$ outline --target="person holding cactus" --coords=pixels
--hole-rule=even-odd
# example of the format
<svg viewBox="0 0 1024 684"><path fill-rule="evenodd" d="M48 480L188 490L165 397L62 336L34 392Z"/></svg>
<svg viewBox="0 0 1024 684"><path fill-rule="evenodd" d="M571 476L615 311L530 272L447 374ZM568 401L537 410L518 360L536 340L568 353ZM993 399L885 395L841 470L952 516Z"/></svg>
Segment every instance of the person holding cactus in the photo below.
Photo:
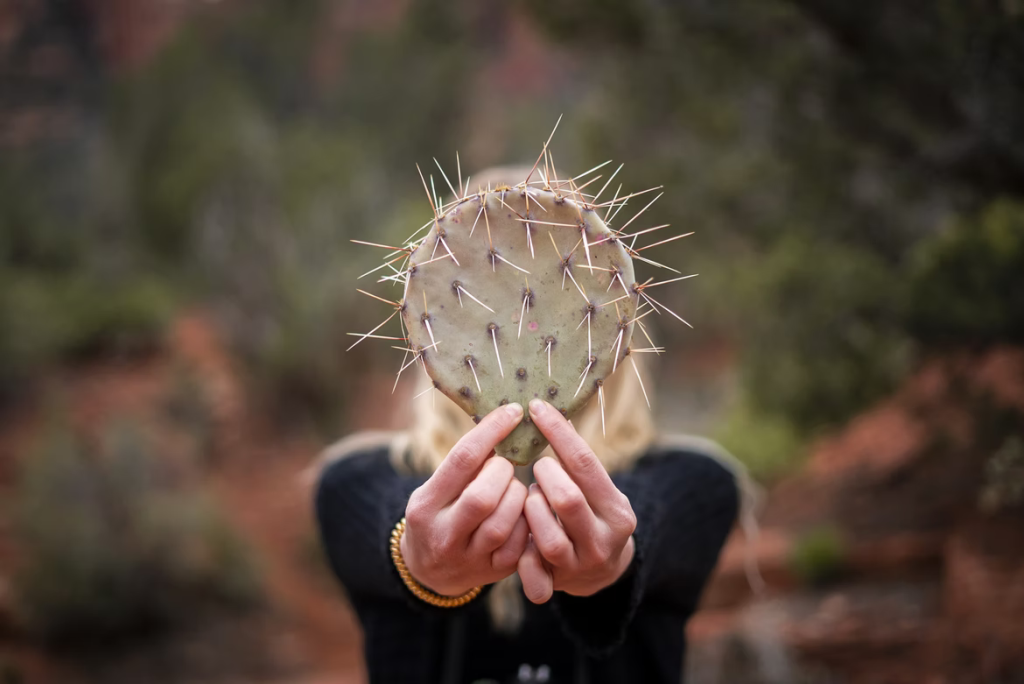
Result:
<svg viewBox="0 0 1024 684"><path fill-rule="evenodd" d="M502 182L513 173L500 170L474 195L461 182L448 205L429 195L434 214L426 236L394 250L407 261L386 278L405 286L401 302L386 299L402 317L407 367L422 367L423 391L416 394L412 427L398 434L357 434L327 449L315 494L315 512L326 554L363 627L370 682L441 684L680 682L683 672L686 626L740 509L742 476L719 447L703 439L657 436L642 380L643 360L661 348L631 345L633 328L661 306L646 290L662 283L635 280L632 259L640 258L635 235L608 227L609 213L630 198L603 204L572 180L560 182L545 153L539 181ZM626 364L635 372L614 372Z"/></svg>
<svg viewBox="0 0 1024 684"><path fill-rule="evenodd" d="M524 408L555 451L534 462L530 486L517 479L511 462L493 454L493 446L521 421L519 405L500 406L477 425L446 398L416 400L414 426L406 434L360 434L330 448L316 494L316 513L329 560L364 628L366 661L371 682L467 683L472 682L681 682L685 644L684 629L738 512L739 489L735 475L710 446L695 440L657 439L635 375L615 374L609 382L610 419L602 436L596 409L582 411L571 423L544 401ZM401 518L407 519L399 548L408 574L430 594L417 595L403 581L390 554L389 539ZM436 597L461 597L484 588L464 604L445 608Z"/></svg>

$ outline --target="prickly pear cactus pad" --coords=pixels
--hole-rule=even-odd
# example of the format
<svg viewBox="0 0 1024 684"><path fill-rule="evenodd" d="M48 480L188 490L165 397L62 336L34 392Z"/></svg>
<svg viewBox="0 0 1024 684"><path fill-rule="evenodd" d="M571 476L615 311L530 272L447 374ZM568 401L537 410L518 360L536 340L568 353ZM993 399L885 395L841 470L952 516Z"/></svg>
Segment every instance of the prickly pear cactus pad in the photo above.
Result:
<svg viewBox="0 0 1024 684"><path fill-rule="evenodd" d="M597 395L603 413L605 380L626 363L631 353L661 351L651 346L631 350L634 328L646 314L665 309L645 291L660 283L636 281L633 258L650 262L635 243L641 237L667 226L628 231L649 203L616 231L608 227L612 217L637 195L616 194L608 201L599 201L615 174L595 191L598 167L580 176L559 180L545 147L533 170L518 183L469 189L458 171L459 191L443 176L455 199L442 204L432 181L423 180L433 214L428 223L402 247L375 245L390 250L381 280L395 282L403 288L401 300L386 300L400 317L404 334L398 339L405 354L403 369L420 364L434 385L477 421L499 405L516 401L525 407L533 397L543 398L569 418ZM548 443L531 422L527 411L523 421L496 449L497 453L520 465L532 462ZM356 341L375 335L380 326Z"/></svg>

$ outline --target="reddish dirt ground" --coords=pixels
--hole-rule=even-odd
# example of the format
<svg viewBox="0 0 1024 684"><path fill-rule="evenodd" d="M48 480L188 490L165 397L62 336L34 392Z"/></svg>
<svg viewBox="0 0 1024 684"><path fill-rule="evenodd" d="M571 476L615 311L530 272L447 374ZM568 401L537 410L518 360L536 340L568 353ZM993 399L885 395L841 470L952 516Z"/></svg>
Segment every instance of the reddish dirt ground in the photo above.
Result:
<svg viewBox="0 0 1024 684"><path fill-rule="evenodd" d="M103 684L255 681L279 684L356 684L367 680L360 653L360 631L338 587L318 556L310 506L316 454L324 445L308 437L282 435L249 401L232 361L202 314L192 314L176 321L164 351L143 359L103 360L55 372L40 383L42 389L0 423L0 662L13 663L29 683L99 682ZM1002 410L1024 411L1024 351L998 349L983 356L946 359L926 365L901 391L815 446L806 467L773 487L761 517L761 539L751 548L737 530L727 545L700 611L690 625L692 682L783 682L799 673L805 682L1012 682L1024 643L1019 616L1024 613L1024 528L1019 509L985 516L976 505L984 448L979 447L970 402L981 398ZM213 617L192 631L126 651L102 654L87 661L42 649L20 633L13 617L9 570L20 560L3 507L13 492L19 459L28 457L44 423L46 397L58 396L74 426L88 433L115 416L134 415L160 432L159 408L184 367L198 378L212 418L215 457L200 478L259 556L267 606L254 615ZM794 574L790 558L804 531L824 522L834 525L844 537L843 574L828 584L807 586ZM405 419L399 410L381 411L391 404L390 381L352 379L374 395L353 415L355 425L391 429ZM743 565L748 551L754 553L767 586L759 596L751 591Z"/></svg>
<svg viewBox="0 0 1024 684"><path fill-rule="evenodd" d="M1019 430L1024 412L1024 349L995 349L984 354L947 357L929 362L893 396L851 422L845 429L815 445L805 468L773 486L761 517L761 537L750 544L738 530L730 539L689 633L698 669L718 675L702 681L898 683L954 683L1024 682L1024 601L1019 590L1024 572L1024 509L1019 503L994 512L979 508L985 465L1002 436L986 423L1003 414ZM805 532L823 524L831 526L842 541L839 575L818 585L806 586L795 573L791 559ZM743 564L749 552L755 557L767 585L760 595L753 594Z"/></svg>
<svg viewBox="0 0 1024 684"><path fill-rule="evenodd" d="M182 364L196 371L215 420L216 464L204 479L229 517L258 554L268 608L234 631L245 636L227 646L260 652L257 658L246 652L226 652L230 659L261 661L252 674L262 681L356 683L365 681L358 627L341 591L316 555L316 539L311 516L312 464L322 445L311 440L275 435L249 411L244 390L213 331L200 314L181 318L174 326L167 351L146 359L99 361L84 367L56 372L42 385L58 389L72 424L88 433L113 417L131 415L147 420L156 410ZM0 656L14 663L28 682L96 681L95 673L110 673L110 681L119 681L116 663L82 666L77 658L66 659L36 648L4 623L13 599L6 572L0 571ZM33 439L40 430L41 412L26 407L7 417L0 429L0 502L11 498L19 459L31 453ZM18 555L7 516L0 514L0 569L17 567ZM188 641L208 639L224 629L220 624L202 625L198 635L180 635L181 645L169 645L170 652L189 652ZM224 681L232 681L231 668L214 668ZM153 668L140 663L139 671L153 675ZM171 674L166 681L189 681ZM239 665L241 673L253 669Z"/></svg>

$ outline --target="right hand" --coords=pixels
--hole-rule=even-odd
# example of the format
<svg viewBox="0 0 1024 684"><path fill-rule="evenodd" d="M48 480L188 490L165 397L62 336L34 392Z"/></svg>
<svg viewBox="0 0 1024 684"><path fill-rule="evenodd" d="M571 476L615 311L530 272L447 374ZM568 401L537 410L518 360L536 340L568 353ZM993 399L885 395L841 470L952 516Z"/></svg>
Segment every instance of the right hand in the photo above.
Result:
<svg viewBox="0 0 1024 684"><path fill-rule="evenodd" d="M477 586L496 582L514 573L528 540L529 530L523 512L528 491L514 476L514 466L504 458L492 455L495 445L508 435L522 419L523 407L514 403L498 407L458 441L430 478L412 493L406 508L406 528L401 540L402 556L411 575L424 586L441 595L458 596Z"/></svg>

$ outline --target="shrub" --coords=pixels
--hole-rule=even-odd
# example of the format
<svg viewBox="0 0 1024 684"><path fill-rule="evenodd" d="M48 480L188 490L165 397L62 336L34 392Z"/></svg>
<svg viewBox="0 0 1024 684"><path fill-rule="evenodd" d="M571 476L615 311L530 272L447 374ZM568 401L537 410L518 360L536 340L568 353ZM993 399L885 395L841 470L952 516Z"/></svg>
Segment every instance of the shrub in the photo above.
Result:
<svg viewBox="0 0 1024 684"><path fill-rule="evenodd" d="M0 399L16 396L26 380L42 367L85 353L145 351L157 344L178 297L175 287L136 246L133 227L122 221L123 213L106 204L116 193L110 188L111 169L105 166L104 145L80 146L69 141L58 156L33 147L0 157Z"/></svg>
<svg viewBox="0 0 1024 684"><path fill-rule="evenodd" d="M752 407L749 401L741 400L728 411L716 431L715 438L745 464L754 478L763 482L770 482L788 473L803 462L806 446L796 430L785 419L767 414Z"/></svg>
<svg viewBox="0 0 1024 684"><path fill-rule="evenodd" d="M127 424L108 428L97 446L92 447L62 428L49 435L39 451L29 458L19 481L16 505L16 531L28 561L14 578L20 609L27 627L43 639L72 642L112 638L186 622L200 609L217 606L238 608L253 605L259 597L259 582L252 555L209 499L171 474L139 430Z"/></svg>
<svg viewBox="0 0 1024 684"><path fill-rule="evenodd" d="M16 387L43 366L73 357L102 352L130 353L150 350L159 344L176 301L169 284L146 278L108 282L82 274L57 274L0 269L0 395L13 394Z"/></svg>
<svg viewBox="0 0 1024 684"><path fill-rule="evenodd" d="M921 245L915 256L911 293L910 324L915 336L926 344L969 344L1024 343L1024 205L1002 199L991 204L975 217L960 220L945 232Z"/></svg>
<svg viewBox="0 0 1024 684"><path fill-rule="evenodd" d="M904 326L905 286L886 264L868 251L795 239L783 239L743 284L743 312L747 343L743 350L741 374L753 408L788 420L801 434L841 423L894 388L907 371L911 346Z"/></svg>
<svg viewBox="0 0 1024 684"><path fill-rule="evenodd" d="M1006 439L1003 443L987 460L984 470L984 480L979 498L979 506L982 510L990 513L1024 504L1024 441L1014 436Z"/></svg>

